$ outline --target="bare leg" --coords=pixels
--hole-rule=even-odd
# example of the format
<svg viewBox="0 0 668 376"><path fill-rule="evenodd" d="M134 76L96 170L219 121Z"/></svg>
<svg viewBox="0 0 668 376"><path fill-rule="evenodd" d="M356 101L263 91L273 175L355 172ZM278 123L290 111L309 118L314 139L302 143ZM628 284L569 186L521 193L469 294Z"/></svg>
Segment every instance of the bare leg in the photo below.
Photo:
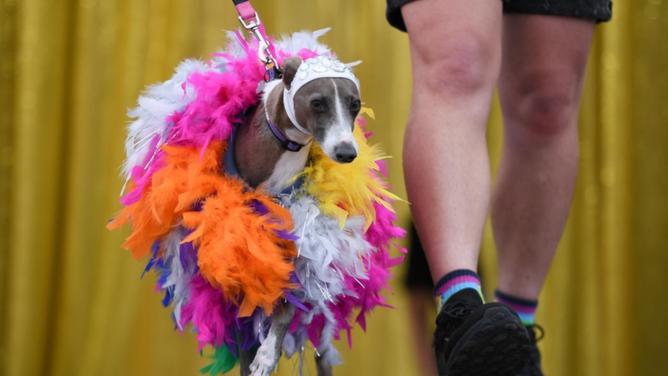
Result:
<svg viewBox="0 0 668 376"><path fill-rule="evenodd" d="M256 352L254 351L248 351L240 350L240 376L250 376L250 365L252 362Z"/></svg>
<svg viewBox="0 0 668 376"><path fill-rule="evenodd" d="M332 367L333 366L324 364L325 362L322 361L323 357L316 354L315 357L316 366L317 370L317 375L320 376L333 376Z"/></svg>
<svg viewBox="0 0 668 376"><path fill-rule="evenodd" d="M427 319L434 310L434 301L431 293L428 288L408 288L410 316L410 326L413 337L413 344L418 360L421 375L428 376L437 375L436 367L436 363L431 349L432 345L432 337L427 335L431 328Z"/></svg>
<svg viewBox="0 0 668 376"><path fill-rule="evenodd" d="M578 138L577 119L584 73L594 27L593 22L568 18L531 15L506 15L504 19L504 49L500 83L500 90L505 126L504 149L493 199L493 227L499 254L499 287L502 291L527 299L537 299L565 225L571 203L578 167Z"/></svg>
<svg viewBox="0 0 668 376"><path fill-rule="evenodd" d="M414 83L411 114L406 132L404 148L404 166L406 183L416 225L428 259L434 281L453 269L476 269L482 232L488 209L490 190L489 164L485 136L490 101L497 79L500 63L501 2L485 0L421 0L404 5L402 12L410 36Z"/></svg>

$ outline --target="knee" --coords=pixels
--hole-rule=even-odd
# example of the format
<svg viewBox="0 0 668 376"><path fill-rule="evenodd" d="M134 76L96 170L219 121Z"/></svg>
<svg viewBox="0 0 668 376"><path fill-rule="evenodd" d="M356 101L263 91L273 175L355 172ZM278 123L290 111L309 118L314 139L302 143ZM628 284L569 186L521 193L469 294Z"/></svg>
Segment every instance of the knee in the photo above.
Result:
<svg viewBox="0 0 668 376"><path fill-rule="evenodd" d="M498 60L495 51L498 47L493 44L471 35L465 35L460 38L452 38L447 44L439 43L438 39L432 39L414 47L414 58L415 70L414 79L417 88L427 91L433 97L459 98L485 91L491 91L494 87L498 70Z"/></svg>
<svg viewBox="0 0 668 376"><path fill-rule="evenodd" d="M577 79L570 79L558 74L543 74L530 76L518 84L514 85L515 89L503 99L507 133L512 137L530 141L549 141L561 137L564 133L576 131L580 84Z"/></svg>

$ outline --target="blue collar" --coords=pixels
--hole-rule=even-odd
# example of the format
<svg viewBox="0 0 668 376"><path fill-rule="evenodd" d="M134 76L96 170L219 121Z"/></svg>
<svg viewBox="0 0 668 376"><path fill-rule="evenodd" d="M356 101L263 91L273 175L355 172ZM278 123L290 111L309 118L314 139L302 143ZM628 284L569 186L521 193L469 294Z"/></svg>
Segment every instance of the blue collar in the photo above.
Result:
<svg viewBox="0 0 668 376"><path fill-rule="evenodd" d="M235 144L236 134L241 124L233 124L232 129L223 158L223 170L225 174L241 179L240 174L235 159ZM304 182L304 177L300 176L293 184L285 188L280 194L288 194L288 195L302 187Z"/></svg>

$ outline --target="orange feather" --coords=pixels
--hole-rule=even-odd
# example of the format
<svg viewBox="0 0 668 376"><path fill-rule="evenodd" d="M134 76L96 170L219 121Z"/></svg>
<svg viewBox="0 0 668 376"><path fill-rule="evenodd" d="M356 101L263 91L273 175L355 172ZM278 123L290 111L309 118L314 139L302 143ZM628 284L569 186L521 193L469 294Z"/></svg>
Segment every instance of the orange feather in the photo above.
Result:
<svg viewBox="0 0 668 376"><path fill-rule="evenodd" d="M293 228L292 220L289 212L260 191L247 189L242 181L222 175L219 162L223 147L221 143L212 143L202 154L197 147L163 145L165 166L153 174L150 185L144 191L139 201L127 207L109 224L108 228L116 228L129 221L133 231L123 245L137 258L147 255L153 243L169 233L172 228L180 224L192 231L183 242L191 242L198 247L198 264L201 274L214 286L222 290L226 297L237 302L240 307L239 317L249 316L259 306L269 315L286 290L294 287L288 279L293 269L292 259L297 253L294 243L279 236L278 232L290 232ZM252 202L258 202L268 209L268 214L260 215L252 208ZM199 201L202 210L191 210Z"/></svg>

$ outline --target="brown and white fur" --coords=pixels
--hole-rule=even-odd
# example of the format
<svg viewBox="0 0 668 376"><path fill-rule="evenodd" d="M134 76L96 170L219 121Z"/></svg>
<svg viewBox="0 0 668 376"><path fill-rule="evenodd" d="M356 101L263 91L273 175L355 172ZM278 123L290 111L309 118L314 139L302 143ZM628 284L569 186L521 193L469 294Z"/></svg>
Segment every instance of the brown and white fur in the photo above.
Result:
<svg viewBox="0 0 668 376"><path fill-rule="evenodd" d="M328 157L340 163L349 163L357 156L358 146L353 136L354 121L360 110L360 101L358 88L351 80L344 78L318 78L302 86L294 97L295 112L297 121L309 133L306 134L296 128L289 119L283 104L283 91L288 89L301 63L300 58L291 58L284 62L283 79L270 82L266 86L262 100L248 122L242 125L237 132L235 143L235 160L242 179L251 186L263 189L272 194L277 194L289 186L293 178L305 168L312 142L317 142ZM271 318L271 325L267 336L255 354L245 352L241 354L241 376L268 376L274 369L280 357L283 340L294 314L294 307L286 304L277 308ZM290 140L306 145L300 150L295 152L286 150L269 129L265 116L265 108L268 117ZM331 375L331 368L318 361L318 374L322 376Z"/></svg>

